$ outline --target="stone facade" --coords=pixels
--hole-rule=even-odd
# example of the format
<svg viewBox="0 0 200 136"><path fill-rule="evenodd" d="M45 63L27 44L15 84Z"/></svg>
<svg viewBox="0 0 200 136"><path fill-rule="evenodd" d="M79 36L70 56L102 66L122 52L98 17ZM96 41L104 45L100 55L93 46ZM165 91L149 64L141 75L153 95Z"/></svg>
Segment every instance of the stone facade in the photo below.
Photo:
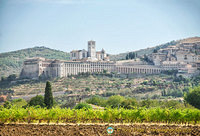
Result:
<svg viewBox="0 0 200 136"><path fill-rule="evenodd" d="M200 64L200 42L196 41L194 42L182 42L175 46L170 46L166 48L158 50L157 53L153 53L148 56L150 61L151 60L154 64L155 65L164 68L169 68L176 69L180 72L178 73L190 74L190 75L194 74L198 72L197 69L200 68L198 64Z"/></svg>
<svg viewBox="0 0 200 136"><path fill-rule="evenodd" d="M160 49L157 53L153 53L149 55L149 59L153 61L155 65L161 65L163 61L178 62L184 62L190 64L192 64L200 62L200 51L199 53L200 46L200 42L197 42L193 43L180 43L179 45L175 46L169 46L168 48Z"/></svg>
<svg viewBox="0 0 200 136"><path fill-rule="evenodd" d="M84 73L88 72L92 73L97 72L103 72L105 69L109 72L114 72L120 74L128 74L133 73L142 74L140 73L147 74L156 74L160 73L163 69L159 67L152 65L127 65L122 63L118 63L110 61L71 61L53 60L41 58L31 58L33 59L29 59L24 62L24 66L21 73L21 77L26 78L38 78L39 76L52 77L66 77L72 75L76 75L80 73Z"/></svg>
<svg viewBox="0 0 200 136"><path fill-rule="evenodd" d="M88 41L88 51L84 50L86 49L80 50L74 50L70 52L70 59L74 61L80 61L84 60L95 61L108 61L109 59L109 58L104 49L101 49L103 50L97 52L96 49L96 42L91 40L92 41Z"/></svg>

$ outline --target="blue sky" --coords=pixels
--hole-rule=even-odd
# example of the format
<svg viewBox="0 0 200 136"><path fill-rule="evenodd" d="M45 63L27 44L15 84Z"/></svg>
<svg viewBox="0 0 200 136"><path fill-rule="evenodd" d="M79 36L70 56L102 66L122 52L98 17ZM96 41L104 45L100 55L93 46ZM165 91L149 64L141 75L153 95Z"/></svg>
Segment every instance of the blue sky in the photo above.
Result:
<svg viewBox="0 0 200 136"><path fill-rule="evenodd" d="M74 49L87 49L87 40L96 40L97 51L103 48L109 53L114 54L141 49L154 46L174 40L196 36L200 36L200 0L0 0L0 52L6 52L37 46L44 46L68 52Z"/></svg>

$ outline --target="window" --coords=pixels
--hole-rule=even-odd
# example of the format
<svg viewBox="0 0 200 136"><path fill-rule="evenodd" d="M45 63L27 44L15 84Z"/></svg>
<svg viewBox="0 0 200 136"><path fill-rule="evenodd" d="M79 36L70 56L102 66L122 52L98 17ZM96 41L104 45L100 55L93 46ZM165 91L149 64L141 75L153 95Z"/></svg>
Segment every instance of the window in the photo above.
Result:
<svg viewBox="0 0 200 136"><path fill-rule="evenodd" d="M187 55L185 55L184 59L187 60Z"/></svg>

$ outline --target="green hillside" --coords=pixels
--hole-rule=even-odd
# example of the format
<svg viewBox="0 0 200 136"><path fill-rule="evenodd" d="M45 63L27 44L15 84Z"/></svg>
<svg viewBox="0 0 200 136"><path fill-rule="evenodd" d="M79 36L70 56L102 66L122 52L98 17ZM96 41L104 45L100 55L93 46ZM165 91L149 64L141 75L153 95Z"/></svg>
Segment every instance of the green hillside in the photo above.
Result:
<svg viewBox="0 0 200 136"><path fill-rule="evenodd" d="M11 74L19 74L23 65L23 61L27 58L34 57L43 57L49 59L56 59L69 60L69 53L44 47L35 47L33 48L29 48L21 50L10 52L4 53L0 53L0 77L5 76L7 76Z"/></svg>

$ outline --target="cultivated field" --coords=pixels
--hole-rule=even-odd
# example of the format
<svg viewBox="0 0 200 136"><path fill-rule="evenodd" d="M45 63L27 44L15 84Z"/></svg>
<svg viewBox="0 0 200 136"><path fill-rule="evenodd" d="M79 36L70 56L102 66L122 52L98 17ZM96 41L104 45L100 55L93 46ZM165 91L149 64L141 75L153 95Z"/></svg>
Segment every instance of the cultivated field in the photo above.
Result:
<svg viewBox="0 0 200 136"><path fill-rule="evenodd" d="M99 125L95 124L93 125L79 124L81 125L76 124L66 125L49 125L23 124L5 124L0 126L0 135L22 136L25 135L37 135L41 136L45 135L52 136L58 135L59 136L65 135L68 136L91 136L89 135L96 136L104 136L108 135L107 130L108 126L111 126L114 130L114 131L111 135L122 136L128 136L132 135L136 136L153 135L168 135L172 136L179 135L196 135L196 136L200 135L200 126L188 126L168 125L146 125L148 124L142 125L138 125Z"/></svg>

